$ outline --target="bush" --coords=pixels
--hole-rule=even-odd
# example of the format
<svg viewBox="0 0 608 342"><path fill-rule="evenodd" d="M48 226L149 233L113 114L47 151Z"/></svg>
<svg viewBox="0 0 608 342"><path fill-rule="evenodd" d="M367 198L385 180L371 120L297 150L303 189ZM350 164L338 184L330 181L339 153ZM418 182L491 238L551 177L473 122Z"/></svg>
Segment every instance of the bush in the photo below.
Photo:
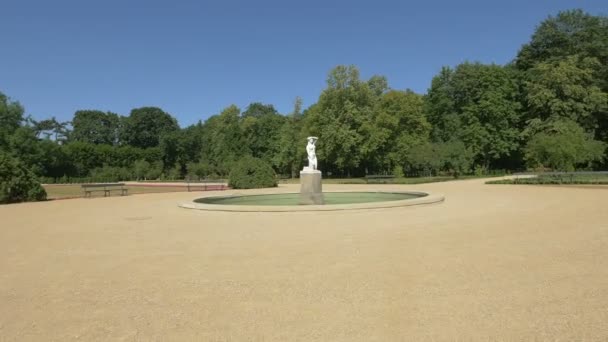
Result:
<svg viewBox="0 0 608 342"><path fill-rule="evenodd" d="M121 181L130 180L134 178L131 171L128 168L120 167L103 166L103 167L91 170L91 177L92 181L97 182L116 182Z"/></svg>
<svg viewBox="0 0 608 342"><path fill-rule="evenodd" d="M276 176L270 164L260 159L250 157L246 157L235 163L229 175L229 186L235 189L247 189L273 187L277 187Z"/></svg>
<svg viewBox="0 0 608 342"><path fill-rule="evenodd" d="M27 168L21 161L4 154L0 154L0 203L12 203L28 201L39 201L46 200L46 192L32 171Z"/></svg>
<svg viewBox="0 0 608 342"><path fill-rule="evenodd" d="M393 175L397 178L401 178L405 177L404 170L403 172L403 167L402 167L398 165L394 167L393 171Z"/></svg>

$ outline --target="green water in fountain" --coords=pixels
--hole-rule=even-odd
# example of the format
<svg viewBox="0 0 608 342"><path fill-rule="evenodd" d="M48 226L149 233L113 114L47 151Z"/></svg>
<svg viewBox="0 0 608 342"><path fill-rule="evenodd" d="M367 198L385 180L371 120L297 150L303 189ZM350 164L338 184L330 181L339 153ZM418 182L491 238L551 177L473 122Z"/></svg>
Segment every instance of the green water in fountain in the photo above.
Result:
<svg viewBox="0 0 608 342"><path fill-rule="evenodd" d="M194 201L198 203L224 205L248 205L271 206L292 206L299 205L300 193L286 193L284 194L244 195L200 198ZM411 199L422 197L427 195L422 193L377 192L327 192L322 194L324 195L325 205L350 204L395 201Z"/></svg>

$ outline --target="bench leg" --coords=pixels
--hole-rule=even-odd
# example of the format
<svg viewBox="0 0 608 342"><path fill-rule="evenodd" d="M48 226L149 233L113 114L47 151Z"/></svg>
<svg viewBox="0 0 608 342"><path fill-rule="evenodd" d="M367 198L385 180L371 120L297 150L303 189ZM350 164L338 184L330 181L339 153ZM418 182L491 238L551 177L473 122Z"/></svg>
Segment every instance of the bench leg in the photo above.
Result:
<svg viewBox="0 0 608 342"><path fill-rule="evenodd" d="M104 190L104 197L110 196L110 190Z"/></svg>
<svg viewBox="0 0 608 342"><path fill-rule="evenodd" d="M120 195L124 196L128 193L128 189L120 189L122 190L122 194Z"/></svg>

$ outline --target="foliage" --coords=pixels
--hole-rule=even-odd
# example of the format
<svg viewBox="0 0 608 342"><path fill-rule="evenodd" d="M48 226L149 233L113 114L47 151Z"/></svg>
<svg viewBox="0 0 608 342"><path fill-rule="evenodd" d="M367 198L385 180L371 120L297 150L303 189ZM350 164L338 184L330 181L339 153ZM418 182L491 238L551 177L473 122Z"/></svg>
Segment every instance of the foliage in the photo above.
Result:
<svg viewBox="0 0 608 342"><path fill-rule="evenodd" d="M430 126L424 114L424 100L422 96L408 90L404 92L392 90L380 95L375 105L371 119L366 121L362 126L361 130L366 138L362 145L361 151L364 155L364 159L369 168L391 171L395 168L402 167L407 161L409 152L412 147L425 143L428 139Z"/></svg>
<svg viewBox="0 0 608 342"><path fill-rule="evenodd" d="M0 148L6 147L8 140L9 136L20 127L23 120L24 109L17 101L13 101L1 92L0 93Z"/></svg>
<svg viewBox="0 0 608 342"><path fill-rule="evenodd" d="M521 118L521 105L518 100L519 92L517 75L513 69L492 64L488 65L467 62L457 66L455 70L448 68L442 69L441 73L433 79L431 88L427 96L427 110L429 114L429 120L433 126L432 138L436 141L447 141L453 139L461 140L471 151L477 161L489 167L491 162L508 156L519 147L520 134L519 129Z"/></svg>
<svg viewBox="0 0 608 342"><path fill-rule="evenodd" d="M129 116L124 123L124 129L123 138L125 143L135 147L144 148L154 147L158 146L162 135L179 130L179 127L175 118L161 109L156 107L140 107L132 110Z"/></svg>
<svg viewBox="0 0 608 342"><path fill-rule="evenodd" d="M119 142L120 130L121 129L119 116L117 114L110 112L104 112L96 110L80 110L75 112L72 122L73 129L70 135L70 140L95 144L101 144L114 145Z"/></svg>
<svg viewBox="0 0 608 342"><path fill-rule="evenodd" d="M46 193L33 172L27 168L25 164L18 160L4 153L0 153L0 204L28 201L39 201L46 200Z"/></svg>
<svg viewBox="0 0 608 342"><path fill-rule="evenodd" d="M248 189L274 187L277 186L276 176L270 164L260 159L251 157L245 157L235 164L229 176L229 186L235 189Z"/></svg>
<svg viewBox="0 0 608 342"><path fill-rule="evenodd" d="M196 163L189 163L187 166L187 172L189 179L206 179L215 174L215 170L209 163L203 162Z"/></svg>
<svg viewBox="0 0 608 342"><path fill-rule="evenodd" d="M427 176L436 175L441 171L447 172L457 178L464 174L470 173L473 162L473 154L471 150L465 146L462 141L452 140L448 142L432 143L428 143L414 147L412 150L409 163L410 171L415 171Z"/></svg>
<svg viewBox="0 0 608 342"><path fill-rule="evenodd" d="M565 171L573 171L577 165L583 165L595 161L603 160L606 147L605 143L595 140L573 121L557 121L551 123L546 126L545 130L536 134L529 140L525 150L525 156L529 167L548 167L554 170Z"/></svg>
<svg viewBox="0 0 608 342"><path fill-rule="evenodd" d="M294 104L294 110L285 121L280 129L279 133L278 150L274 157L273 163L282 174L290 174L291 178L295 178L297 172L303 165L303 161L305 158L305 150L301 148L302 144L305 140L304 133L302 129L302 98L296 97Z"/></svg>
<svg viewBox="0 0 608 342"><path fill-rule="evenodd" d="M526 100L529 111L529 119L537 118L542 120L563 118L575 121L589 131L593 132L597 126L598 122L608 109L608 94L604 92L596 85L594 70L599 63L596 58L586 58L582 59L577 56L571 56L562 60L551 62L541 62L528 70L526 84Z"/></svg>
<svg viewBox="0 0 608 342"><path fill-rule="evenodd" d="M154 168L152 164L145 160L137 160L133 165L132 172L133 176L138 180L157 179L160 175L161 171L156 164Z"/></svg>
<svg viewBox="0 0 608 342"><path fill-rule="evenodd" d="M133 175L132 170L124 167L117 167L109 166L105 165L91 170L90 174L92 178L102 182L116 182L128 180L133 179Z"/></svg>
<svg viewBox="0 0 608 342"><path fill-rule="evenodd" d="M555 184L559 185L570 184L608 185L608 174L604 173L585 172L581 173L572 173L564 172L566 173L544 174L540 174L530 177L519 177L508 179L504 179L486 182L486 184L541 184Z"/></svg>
<svg viewBox="0 0 608 342"><path fill-rule="evenodd" d="M534 33L530 42L523 45L517 56L515 65L522 70L527 70L542 62L548 62L565 59L571 56L577 55L583 58L589 57L598 59L602 64L598 66L604 90L608 84L608 65L605 61L608 57L608 18L604 16L593 16L579 9L559 12L556 16L551 16L540 24Z"/></svg>
<svg viewBox="0 0 608 342"><path fill-rule="evenodd" d="M280 149L279 145L281 129L287 119L278 113L272 105L264 105L260 103L252 103L242 115L241 122L242 130L245 145L249 148L253 157L260 158L270 163L273 163L273 157L277 154Z"/></svg>

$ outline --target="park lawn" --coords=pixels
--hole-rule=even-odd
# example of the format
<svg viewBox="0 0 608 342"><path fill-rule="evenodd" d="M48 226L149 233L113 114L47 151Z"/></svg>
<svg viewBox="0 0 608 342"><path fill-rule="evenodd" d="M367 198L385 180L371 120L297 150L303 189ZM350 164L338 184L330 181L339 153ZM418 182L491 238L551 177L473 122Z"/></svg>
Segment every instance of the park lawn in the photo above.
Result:
<svg viewBox="0 0 608 342"><path fill-rule="evenodd" d="M498 177L500 176L482 175L484 176L468 175L457 178L450 176L415 177L406 177L383 180L378 180L367 183L365 178L324 178L322 183L329 184L415 184L432 183L449 181L482 178ZM299 178L282 179L278 182L281 184L299 184Z"/></svg>
<svg viewBox="0 0 608 342"><path fill-rule="evenodd" d="M83 192L80 184L51 184L49 185L44 185L44 187L47 192L47 199L57 199L68 198L83 197ZM187 188L182 186L133 186L127 185L129 195L130 194L161 193L174 192L187 191ZM103 197L103 192L93 192L91 197ZM112 196L120 195L119 192L112 192Z"/></svg>
<svg viewBox="0 0 608 342"><path fill-rule="evenodd" d="M538 175L537 177L505 179L485 182L487 184L515 184L538 185L608 185L608 174L599 174L574 174L552 175Z"/></svg>

